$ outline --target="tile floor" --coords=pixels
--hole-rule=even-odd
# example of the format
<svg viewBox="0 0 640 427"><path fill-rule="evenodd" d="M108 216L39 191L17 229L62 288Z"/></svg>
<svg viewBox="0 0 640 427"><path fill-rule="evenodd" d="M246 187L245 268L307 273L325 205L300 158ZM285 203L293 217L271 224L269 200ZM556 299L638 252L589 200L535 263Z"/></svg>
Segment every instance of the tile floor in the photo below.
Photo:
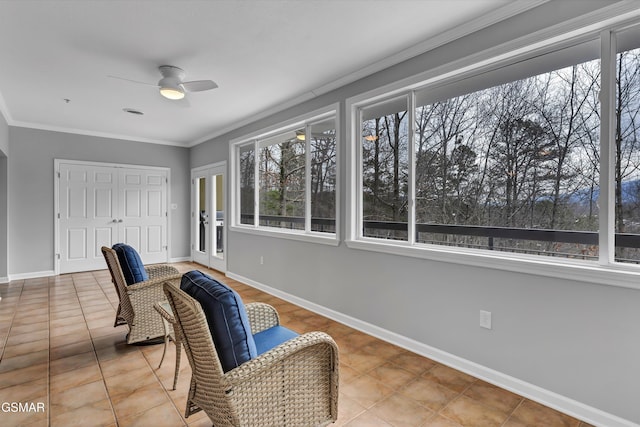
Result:
<svg viewBox="0 0 640 427"><path fill-rule="evenodd" d="M190 369L186 357L182 357L182 368L176 392L171 389L176 352L171 344L162 367L158 369L163 345L136 346L125 344L126 326L113 327L117 298L107 270L16 281L0 286L0 402L33 402L32 412L10 412L11 407L4 404L0 408L1 426L197 426L212 426L203 411L186 419L183 415L190 378ZM564 426L583 427L587 424L519 396L315 314L194 264L180 263L174 265L182 272L198 268L223 281L238 291L245 302L262 301L274 305L279 311L283 325L299 332L322 330L333 336L340 349L341 366L338 426L407 426L458 427L462 426L547 427ZM39 402L45 411L37 411Z"/></svg>

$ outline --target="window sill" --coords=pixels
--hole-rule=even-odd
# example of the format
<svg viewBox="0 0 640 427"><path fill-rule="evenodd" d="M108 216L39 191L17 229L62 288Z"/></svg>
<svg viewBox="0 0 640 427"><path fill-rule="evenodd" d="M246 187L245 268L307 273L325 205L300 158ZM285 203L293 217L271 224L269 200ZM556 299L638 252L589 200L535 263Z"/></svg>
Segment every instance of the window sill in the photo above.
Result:
<svg viewBox="0 0 640 427"><path fill-rule="evenodd" d="M336 234L330 233L321 233L317 232L307 233L301 231L263 227L242 226L234 225L229 228L230 231L262 236L286 239L334 246L338 246L339 244Z"/></svg>
<svg viewBox="0 0 640 427"><path fill-rule="evenodd" d="M614 286L640 290L640 269L633 265L601 265L594 261L585 261L537 256L530 256L505 252L489 251L433 245L422 245L412 246L404 242L388 241L383 241L372 239L363 239L359 240L345 240L347 247L354 249L363 250L457 264L516 272L528 274Z"/></svg>

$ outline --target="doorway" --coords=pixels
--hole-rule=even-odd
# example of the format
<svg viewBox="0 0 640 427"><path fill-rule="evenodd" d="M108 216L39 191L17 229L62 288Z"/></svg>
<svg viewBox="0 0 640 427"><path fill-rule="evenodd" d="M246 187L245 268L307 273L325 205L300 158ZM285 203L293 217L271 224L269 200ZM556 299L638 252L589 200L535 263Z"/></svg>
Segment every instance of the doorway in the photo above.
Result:
<svg viewBox="0 0 640 427"><path fill-rule="evenodd" d="M55 186L56 217L55 221L56 273L62 274L66 273L101 269L105 268L104 258L100 250L101 246L110 246L119 242L126 243L136 248L145 264L162 263L168 261L168 168L160 168L62 160L55 160L57 175Z"/></svg>
<svg viewBox="0 0 640 427"><path fill-rule="evenodd" d="M192 170L192 226L192 258L195 262L222 272L226 272L226 230L225 221L226 199L226 162L222 162Z"/></svg>

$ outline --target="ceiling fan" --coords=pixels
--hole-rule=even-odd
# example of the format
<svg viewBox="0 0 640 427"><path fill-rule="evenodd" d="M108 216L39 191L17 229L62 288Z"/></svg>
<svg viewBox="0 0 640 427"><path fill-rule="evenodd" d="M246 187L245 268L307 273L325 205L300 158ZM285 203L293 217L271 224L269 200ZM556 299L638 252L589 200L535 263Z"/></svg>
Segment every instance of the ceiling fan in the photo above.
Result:
<svg viewBox="0 0 640 427"><path fill-rule="evenodd" d="M166 98L172 100L179 100L185 98L185 92L197 92L209 90L219 87L215 82L211 80L183 81L185 74L184 70L178 67L169 65L163 65L158 67L162 77L157 84L147 83L110 75L109 77L141 84L150 85L159 88L160 94Z"/></svg>

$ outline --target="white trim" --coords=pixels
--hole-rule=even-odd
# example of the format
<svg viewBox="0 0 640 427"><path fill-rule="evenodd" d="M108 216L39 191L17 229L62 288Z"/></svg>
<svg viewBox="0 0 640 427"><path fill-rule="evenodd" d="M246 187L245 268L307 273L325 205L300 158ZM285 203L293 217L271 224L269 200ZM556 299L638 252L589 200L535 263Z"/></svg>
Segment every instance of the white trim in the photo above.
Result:
<svg viewBox="0 0 640 427"><path fill-rule="evenodd" d="M104 138L121 140L131 142L138 142L162 145L175 146L180 147L189 148L189 144L179 142L138 137L131 135L114 134L114 133L96 131L58 126L18 121L12 121L9 126L31 129L48 131L64 133L68 133L76 135L83 135Z"/></svg>
<svg viewBox="0 0 640 427"><path fill-rule="evenodd" d="M330 233L312 232L306 233L302 230L297 230L283 229L272 227L255 227L247 225L237 225L228 227L230 231L262 236L286 239L291 240L322 244L333 246L338 246L340 242L339 241L334 233Z"/></svg>
<svg viewBox="0 0 640 427"><path fill-rule="evenodd" d="M330 118L332 115L339 116L339 103L337 102L324 107L297 116L277 123L233 139L229 141L230 147L244 143L250 142L256 139L262 139L270 137L294 127L304 126L308 122L315 122Z"/></svg>
<svg viewBox="0 0 640 427"><path fill-rule="evenodd" d="M192 261L191 257L173 257L168 260L168 263L191 262Z"/></svg>
<svg viewBox="0 0 640 427"><path fill-rule="evenodd" d="M23 280L36 278L49 277L57 275L53 270L45 270L47 271L32 272L13 274L9 274L9 280L12 281Z"/></svg>
<svg viewBox="0 0 640 427"><path fill-rule="evenodd" d="M600 191L598 204L607 208L599 210L599 262L603 265L614 264L615 238L615 168L614 164L616 160L615 136L616 74L616 34L608 30L601 33L600 111L600 170L599 183Z"/></svg>
<svg viewBox="0 0 640 427"><path fill-rule="evenodd" d="M10 281L9 277L0 277L0 284L5 284L10 282Z"/></svg>
<svg viewBox="0 0 640 427"><path fill-rule="evenodd" d="M559 394L447 352L372 324L320 305L237 274L228 272L226 276L294 304L365 333L423 356L442 364L453 368L547 406L596 426L609 427L640 427L640 425Z"/></svg>

